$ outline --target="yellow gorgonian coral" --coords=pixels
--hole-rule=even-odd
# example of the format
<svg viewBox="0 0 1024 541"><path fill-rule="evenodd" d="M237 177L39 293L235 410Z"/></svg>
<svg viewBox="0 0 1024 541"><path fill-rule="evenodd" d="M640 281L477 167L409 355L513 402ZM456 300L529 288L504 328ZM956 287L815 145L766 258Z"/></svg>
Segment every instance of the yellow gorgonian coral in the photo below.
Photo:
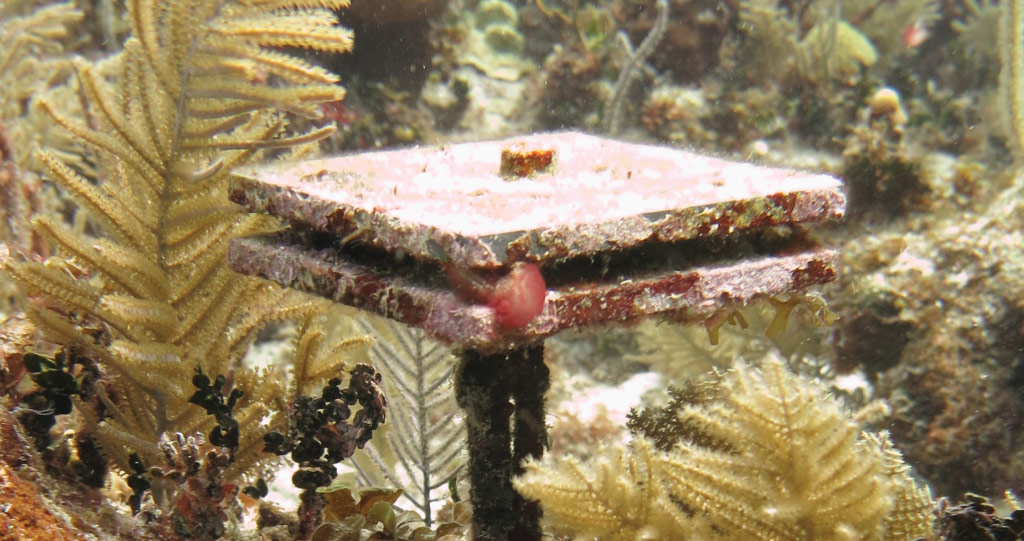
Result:
<svg viewBox="0 0 1024 541"><path fill-rule="evenodd" d="M932 500L927 490L917 487L910 478L900 454L891 447L886 434L864 433L854 417L814 382L790 373L778 358L770 357L760 371L742 362L719 380L713 399L679 409L679 420L692 428L695 441L681 441L668 452L656 451L644 437L637 438L627 449L611 448L588 464L562 459L530 462L514 485L525 497L540 500L548 525L556 531L608 539L739 539L785 541L869 540L908 541L931 534Z"/></svg>

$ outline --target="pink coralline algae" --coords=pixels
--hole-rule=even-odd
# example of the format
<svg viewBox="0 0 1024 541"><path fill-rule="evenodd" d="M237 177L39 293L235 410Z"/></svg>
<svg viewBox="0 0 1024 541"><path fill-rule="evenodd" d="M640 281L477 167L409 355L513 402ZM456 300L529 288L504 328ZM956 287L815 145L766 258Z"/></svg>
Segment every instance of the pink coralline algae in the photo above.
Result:
<svg viewBox="0 0 1024 541"><path fill-rule="evenodd" d="M626 323L653 316L696 323L759 297L770 297L835 279L835 251L819 244L805 232L815 224L843 217L846 201L839 181L827 175L734 162L665 147L627 143L580 133L550 133L490 141L374 152L242 170L232 185L232 199L253 211L270 213L293 225L287 234L233 240L228 256L231 267L419 327L440 341L492 354L538 341L565 329L616 321ZM502 174L502 154L544 158L521 177Z"/></svg>

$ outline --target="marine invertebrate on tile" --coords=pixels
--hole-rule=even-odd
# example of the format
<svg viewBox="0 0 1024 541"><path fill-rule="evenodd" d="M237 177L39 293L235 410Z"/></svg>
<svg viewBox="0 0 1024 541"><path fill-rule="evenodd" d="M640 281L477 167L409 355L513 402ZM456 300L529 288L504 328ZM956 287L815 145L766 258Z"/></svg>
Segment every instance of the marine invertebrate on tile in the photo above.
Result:
<svg viewBox="0 0 1024 541"><path fill-rule="evenodd" d="M791 374L777 358L768 358L760 371L741 362L715 382L681 398L695 398L677 410L681 431L664 433L680 437L667 452L642 435L625 448L608 448L602 457L584 466L573 459L530 461L515 487L526 496L540 500L547 521L554 530L611 539L681 539L864 540L907 541L931 534L932 502L927 490L914 485L898 452L892 449L885 434L865 433L853 417L811 380Z"/></svg>
<svg viewBox="0 0 1024 541"><path fill-rule="evenodd" d="M546 292L545 282L538 266L532 263L516 262L506 275L491 281L473 275L471 271L450 266L445 269L453 291L469 302L485 304L494 311L496 321L503 327L517 329L524 327L543 311Z"/></svg>
<svg viewBox="0 0 1024 541"><path fill-rule="evenodd" d="M6 317L0 323L0 394L6 394L17 386L28 373L24 358L29 353L28 348L35 344L36 327L21 314Z"/></svg>

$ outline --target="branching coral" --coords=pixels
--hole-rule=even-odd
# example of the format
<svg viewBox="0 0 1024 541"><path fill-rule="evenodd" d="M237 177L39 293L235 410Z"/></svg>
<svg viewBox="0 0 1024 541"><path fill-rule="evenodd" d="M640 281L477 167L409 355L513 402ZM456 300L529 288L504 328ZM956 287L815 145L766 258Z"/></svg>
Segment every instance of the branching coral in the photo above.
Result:
<svg viewBox="0 0 1024 541"><path fill-rule="evenodd" d="M335 128L327 124L298 134L289 130L288 114L319 118L318 105L344 97L335 75L283 49L289 47L340 53L351 49L351 33L338 25L333 11L347 4L346 0L275 1L135 0L127 2L131 33L121 53L112 61L114 76L81 59L73 65L87 117L62 110L56 102L42 98L38 106L93 153L97 162L98 184L49 149L37 153L49 176L89 215L89 229L76 229L54 214L35 218L33 229L59 251L48 263L4 259L5 269L33 300L26 310L49 339L95 361L116 378L116 386L100 388L100 408L84 407L85 426L120 471L133 471L128 457L134 451L147 466L161 462L163 454L157 443L162 434L209 432L216 421L189 401L193 389L190 380L196 365L206 374L223 374L230 384L223 393L241 392L231 412L240 429L234 461L222 470L226 480L235 480L268 457L261 454L262 435L284 422L281 416L267 416L286 409L282 380L240 368L240 360L262 326L275 319L295 318L321 310L324 304L229 270L223 263L229 240L237 235L265 231L275 226L267 217L247 216L225 198L234 167L261 159L270 150L300 147L329 135ZM297 377L307 385L323 374L303 366Z"/></svg>
<svg viewBox="0 0 1024 541"><path fill-rule="evenodd" d="M664 36L668 26L670 8L668 0L658 0L655 4L657 12L654 24L650 31L635 50L624 32L617 35L625 53L625 58L620 68L617 80L613 87L611 95L606 103L601 128L608 133L614 135L620 131L624 112L625 102L630 89L639 77L645 71L647 60Z"/></svg>
<svg viewBox="0 0 1024 541"><path fill-rule="evenodd" d="M28 3L0 0L0 115L0 193L5 194L0 200L0 240L13 251L39 258L48 255L44 241L30 230L29 222L34 214L52 211L56 204L55 198L43 198L42 182L31 170L35 164L30 158L32 150L39 144L51 145L62 149L73 146L66 136L57 136L57 130L47 129L48 120L36 105L41 96L54 93L51 88L65 83L69 75L70 60L64 54L70 26L81 21L82 15L71 2L55 3L40 7L26 14L32 6Z"/></svg>
<svg viewBox="0 0 1024 541"><path fill-rule="evenodd" d="M42 6L25 15L15 15L18 2L0 1L0 84L3 90L0 94L0 117L8 126L19 167L26 167L29 161L28 157L39 138L38 122L41 116L34 111L35 99L52 86L66 80L71 62L64 55L70 27L82 20L82 14L72 2L60 2Z"/></svg>
<svg viewBox="0 0 1024 541"><path fill-rule="evenodd" d="M371 360L384 376L383 384L393 411L403 412L385 425L364 450L352 457L363 481L371 485L389 485L401 488L404 496L419 513L428 527L433 524L439 503L447 498L447 485L460 471L465 461L465 427L461 420L451 387L452 373L457 362L450 349L428 338L422 331L382 319L363 316L358 319L361 328L375 339L370 349Z"/></svg>
<svg viewBox="0 0 1024 541"><path fill-rule="evenodd" d="M540 501L549 525L558 531L610 539L648 539L899 540L909 540L930 534L932 501L927 491L914 485L898 452L891 448L886 435L863 432L852 416L813 382L789 373L778 359L769 359L760 371L740 362L713 387L691 395L700 399L678 410L682 436L668 452L658 451L647 437L637 438L628 449L612 448L596 461L585 466L574 460L528 462L525 474L516 480L516 488L526 496Z"/></svg>

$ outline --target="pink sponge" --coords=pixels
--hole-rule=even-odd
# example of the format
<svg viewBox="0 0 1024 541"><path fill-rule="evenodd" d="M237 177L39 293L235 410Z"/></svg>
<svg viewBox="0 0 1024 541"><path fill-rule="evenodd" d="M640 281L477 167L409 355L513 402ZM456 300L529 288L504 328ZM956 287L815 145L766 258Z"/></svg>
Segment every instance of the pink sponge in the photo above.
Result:
<svg viewBox="0 0 1024 541"><path fill-rule="evenodd" d="M546 292L546 285L537 265L530 263L516 263L509 274L499 280L488 298L487 305L495 310L496 319L502 326L510 328L521 328L525 326L543 311Z"/></svg>
<svg viewBox="0 0 1024 541"><path fill-rule="evenodd" d="M469 302L485 304L494 310L496 321L504 327L515 329L524 327L543 311L546 292L546 284L537 265L532 263L516 262L510 272L496 281L487 281L464 270L448 266L446 272L450 286L459 297Z"/></svg>

